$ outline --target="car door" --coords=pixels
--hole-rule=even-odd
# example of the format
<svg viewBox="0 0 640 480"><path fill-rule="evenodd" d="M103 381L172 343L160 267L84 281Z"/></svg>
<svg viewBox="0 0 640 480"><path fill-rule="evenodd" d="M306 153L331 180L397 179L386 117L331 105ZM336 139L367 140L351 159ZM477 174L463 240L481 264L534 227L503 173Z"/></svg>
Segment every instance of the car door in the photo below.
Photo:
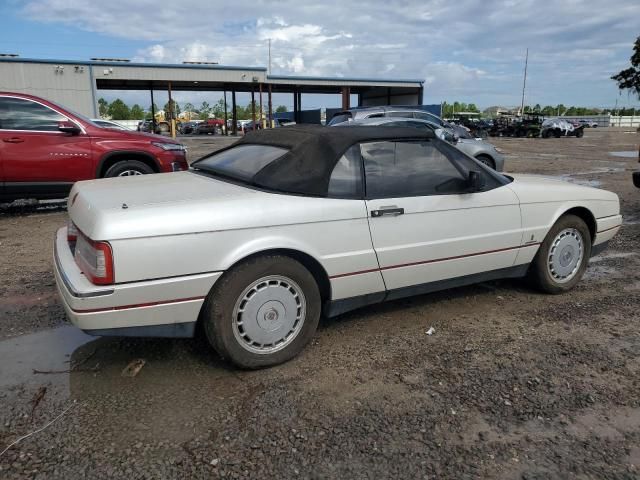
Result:
<svg viewBox="0 0 640 480"><path fill-rule="evenodd" d="M516 195L504 185L507 180L493 173L444 142L436 139L426 139L422 141L380 141L361 144L366 184L366 203L373 243L387 291L400 291L407 288L513 267L522 240L520 208ZM477 171L484 185L481 191L470 192L468 178L470 170Z"/></svg>
<svg viewBox="0 0 640 480"><path fill-rule="evenodd" d="M2 95L0 99L0 155L5 183L6 195L49 196L57 193L64 197L75 181L94 178L92 165L90 137L83 132L73 134L61 132L58 128L60 122L68 122L69 118L54 109L32 100Z"/></svg>

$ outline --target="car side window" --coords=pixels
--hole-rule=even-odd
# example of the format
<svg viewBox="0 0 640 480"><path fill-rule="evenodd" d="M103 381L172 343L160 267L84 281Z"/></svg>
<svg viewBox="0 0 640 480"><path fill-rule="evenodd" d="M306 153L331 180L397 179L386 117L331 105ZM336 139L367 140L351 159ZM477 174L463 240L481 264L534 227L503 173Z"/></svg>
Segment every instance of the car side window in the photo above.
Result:
<svg viewBox="0 0 640 480"><path fill-rule="evenodd" d="M337 163L332 172L328 187L328 196L334 198L348 198L355 199L362 198L362 174L360 150L359 145L354 145L347 150Z"/></svg>
<svg viewBox="0 0 640 480"><path fill-rule="evenodd" d="M411 118L414 118L413 113L414 112L408 111L391 111L385 113L385 116L388 117Z"/></svg>
<svg viewBox="0 0 640 480"><path fill-rule="evenodd" d="M437 128L435 125L417 121L413 120L401 120L390 122L384 125L388 126L403 127L408 127L417 128L422 130L426 130L433 131Z"/></svg>
<svg viewBox="0 0 640 480"><path fill-rule="evenodd" d="M66 117L47 107L38 103L25 99L10 97L0 97L0 129L5 130L51 131L58 131L58 123L67 120Z"/></svg>
<svg viewBox="0 0 640 480"><path fill-rule="evenodd" d="M388 198L466 193L468 189L466 176L457 165L452 162L440 148L437 141L428 140L417 142L406 142L396 141L371 142L361 144L361 152L364 163L367 198Z"/></svg>
<svg viewBox="0 0 640 480"><path fill-rule="evenodd" d="M444 126L444 122L441 119L434 115L428 113L414 112L414 118L415 118L435 123L440 126Z"/></svg>

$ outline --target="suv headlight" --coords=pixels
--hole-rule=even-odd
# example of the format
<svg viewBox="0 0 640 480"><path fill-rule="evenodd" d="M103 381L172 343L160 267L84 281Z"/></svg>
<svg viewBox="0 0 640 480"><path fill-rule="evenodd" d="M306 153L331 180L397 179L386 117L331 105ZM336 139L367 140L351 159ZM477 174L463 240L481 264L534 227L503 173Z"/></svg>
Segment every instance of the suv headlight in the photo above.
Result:
<svg viewBox="0 0 640 480"><path fill-rule="evenodd" d="M153 145L167 151L182 151L186 152L187 150L186 146L185 146L181 144L169 143L155 142L151 142L152 144Z"/></svg>

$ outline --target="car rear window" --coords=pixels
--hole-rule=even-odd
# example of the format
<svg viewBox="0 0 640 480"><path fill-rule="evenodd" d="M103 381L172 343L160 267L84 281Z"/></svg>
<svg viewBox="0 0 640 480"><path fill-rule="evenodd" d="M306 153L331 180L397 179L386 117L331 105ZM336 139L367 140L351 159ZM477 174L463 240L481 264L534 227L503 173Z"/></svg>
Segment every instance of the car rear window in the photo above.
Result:
<svg viewBox="0 0 640 480"><path fill-rule="evenodd" d="M203 171L247 182L251 181L255 175L265 167L288 152L288 149L266 145L246 145L241 145L215 153L194 163L193 167Z"/></svg>

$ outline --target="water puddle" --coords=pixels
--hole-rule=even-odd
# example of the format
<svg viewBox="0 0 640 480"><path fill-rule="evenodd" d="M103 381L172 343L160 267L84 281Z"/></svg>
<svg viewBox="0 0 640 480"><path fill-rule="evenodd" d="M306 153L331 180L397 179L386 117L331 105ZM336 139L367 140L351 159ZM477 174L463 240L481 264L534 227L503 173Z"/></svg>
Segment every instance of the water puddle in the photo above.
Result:
<svg viewBox="0 0 640 480"><path fill-rule="evenodd" d="M638 158L639 156L639 152L637 151L616 151L612 152L608 152L610 156L626 158Z"/></svg>
<svg viewBox="0 0 640 480"><path fill-rule="evenodd" d="M593 257L590 261L590 263L595 263L609 260L613 259L633 257L639 254L636 252L613 252L611 253L606 253Z"/></svg>
<svg viewBox="0 0 640 480"><path fill-rule="evenodd" d="M618 152L609 152L609 153L612 157L631 158L638 158L638 151L636 150L624 150L626 151Z"/></svg>
<svg viewBox="0 0 640 480"><path fill-rule="evenodd" d="M34 370L41 371L64 371L69 369L71 356L76 349L81 346L97 339L72 326L65 326L54 329L15 337L0 342L0 388L6 388L24 384L40 384L44 382L60 383L68 386L68 374L34 374Z"/></svg>

